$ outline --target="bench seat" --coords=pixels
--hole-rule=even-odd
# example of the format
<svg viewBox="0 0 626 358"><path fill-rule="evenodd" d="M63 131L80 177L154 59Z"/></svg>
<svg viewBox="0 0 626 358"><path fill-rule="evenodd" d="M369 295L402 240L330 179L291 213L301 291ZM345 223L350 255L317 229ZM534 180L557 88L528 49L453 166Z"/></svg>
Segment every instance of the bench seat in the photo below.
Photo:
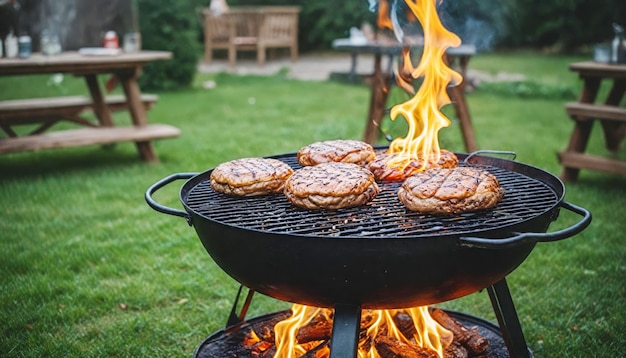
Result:
<svg viewBox="0 0 626 358"><path fill-rule="evenodd" d="M626 123L626 108L617 106L575 102L566 103L566 111L568 115L577 120L591 120L595 119L612 120Z"/></svg>
<svg viewBox="0 0 626 358"><path fill-rule="evenodd" d="M66 147L73 147L89 145L102 145L115 143L132 141L137 142L146 142L154 140L180 136L180 130L173 126L162 124L149 124L144 126L128 126L84 128L51 132L43 134L33 135L21 137L0 138L0 154L24 151L34 151Z"/></svg>
<svg viewBox="0 0 626 358"><path fill-rule="evenodd" d="M5 125L14 125L34 123L49 121L56 121L64 119L72 119L83 113L92 109L93 103L89 97L83 96L65 96L61 97L39 98L28 99L8 100L0 101L0 124ZM117 111L126 110L128 106L124 95L111 95L104 98L111 111ZM150 109L154 103L158 102L158 96L151 94L142 94L141 99L146 109Z"/></svg>
<svg viewBox="0 0 626 358"><path fill-rule="evenodd" d="M566 104L566 113L574 120L581 123L586 122L588 126L596 119L600 120L605 137L606 145L607 149L614 152L618 150L623 139L626 135L626 108L612 105L572 102ZM576 167L574 164L572 167Z"/></svg>

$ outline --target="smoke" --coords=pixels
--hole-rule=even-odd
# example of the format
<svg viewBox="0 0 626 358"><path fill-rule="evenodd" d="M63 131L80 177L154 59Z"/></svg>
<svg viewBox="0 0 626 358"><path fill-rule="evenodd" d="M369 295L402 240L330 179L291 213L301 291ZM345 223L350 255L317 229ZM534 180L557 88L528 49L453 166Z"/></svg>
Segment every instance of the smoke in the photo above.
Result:
<svg viewBox="0 0 626 358"><path fill-rule="evenodd" d="M471 17L468 17L463 23L460 28L461 28L457 33L462 40L463 43L468 44L473 44L478 51L487 51L492 49L496 38L496 33L494 27L490 24L483 20Z"/></svg>
<svg viewBox="0 0 626 358"><path fill-rule="evenodd" d="M437 1L438 12L442 22L446 28L456 34L462 39L462 43L474 45L478 51L490 51L496 43L506 35L507 26L506 21L512 5L505 1L495 0L416 0L420 1ZM408 22L406 15L408 8L404 0L390 0L390 6L391 10L389 15L393 25L396 38L401 42L405 35L408 36L423 33L421 26L418 22ZM379 0L368 0L369 10L377 13L379 5Z"/></svg>
<svg viewBox="0 0 626 358"><path fill-rule="evenodd" d="M71 30L71 25L76 18L77 12L77 0L57 0L55 1L47 1L43 3L42 10L42 19L44 19L44 29L59 37L61 39L67 38Z"/></svg>
<svg viewBox="0 0 626 358"><path fill-rule="evenodd" d="M513 5L509 2L496 0L483 0L479 2L466 0L467 1L460 0L456 1L445 1L441 3L439 10L441 19L444 26L459 36L464 44L471 44L475 46L477 50L482 52L491 50L493 47L507 32L506 19L510 10Z"/></svg>
<svg viewBox="0 0 626 358"><path fill-rule="evenodd" d="M378 5L378 1L376 0L368 0L369 4L369 10L372 12L376 12L376 10Z"/></svg>

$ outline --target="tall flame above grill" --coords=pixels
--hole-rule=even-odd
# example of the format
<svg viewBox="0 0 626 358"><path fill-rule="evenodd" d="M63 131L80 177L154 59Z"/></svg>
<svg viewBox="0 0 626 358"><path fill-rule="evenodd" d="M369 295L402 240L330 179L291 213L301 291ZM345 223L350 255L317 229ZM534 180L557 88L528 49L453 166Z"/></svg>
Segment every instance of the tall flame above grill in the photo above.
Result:
<svg viewBox="0 0 626 358"><path fill-rule="evenodd" d="M446 49L460 45L461 41L459 37L445 28L438 17L435 0L404 0L408 7L421 24L424 32L424 45L421 59L417 67L412 65L409 46L403 49L402 63L404 67L400 70L402 74L408 74L411 79L424 78L417 92L409 101L394 106L391 110L391 119L394 120L400 115L404 117L408 123L408 132L405 138L396 138L389 147L389 153L394 155L387 165L402 170L414 160L419 159L422 164L421 170L425 169L429 162L438 162L440 158L440 149L438 135L440 129L449 126L450 120L441 112L441 108L451 102L446 90L448 84L458 85L462 80L462 76L447 65L444 58ZM413 95L413 89L411 83L403 79L404 75L398 75L399 86ZM383 4L387 2L382 0L379 9L383 9Z"/></svg>
<svg viewBox="0 0 626 358"><path fill-rule="evenodd" d="M423 164L419 170L424 170L429 163L438 162L440 158L438 135L440 129L448 126L450 122L441 111L441 108L450 102L446 89L449 83L458 84L462 79L461 75L453 70L444 62L446 48L459 46L461 42L459 37L445 29L438 16L436 9L436 0L404 0L410 11L406 14L409 19L416 19L421 23L424 34L424 46L421 60L416 68L411 64L410 47L403 48L401 75L397 76L399 86L414 96L407 102L394 106L391 111L392 121L401 115L408 121L408 132L406 138L397 138L389 145L389 154L393 155L387 166L403 170L415 160L419 160ZM372 343L380 333L401 342L413 342L443 358L443 349L452 343L453 335L431 318L426 306L400 310L376 310L370 312L373 322L366 330L366 337L359 342L358 358L380 358ZM273 357L297 357L305 354L310 347L299 344L296 336L299 328L306 325L319 314L330 316L332 312L325 309L293 304L291 317L279 323L274 327L276 340L276 353ZM392 29L400 42L402 34L397 17L389 17L390 7L387 0L380 0L378 6L378 27ZM392 319L399 312L404 312L410 316L415 327L414 337L404 337ZM424 80L416 93L413 88L411 81L420 77ZM319 352L323 356L327 356L327 352Z"/></svg>

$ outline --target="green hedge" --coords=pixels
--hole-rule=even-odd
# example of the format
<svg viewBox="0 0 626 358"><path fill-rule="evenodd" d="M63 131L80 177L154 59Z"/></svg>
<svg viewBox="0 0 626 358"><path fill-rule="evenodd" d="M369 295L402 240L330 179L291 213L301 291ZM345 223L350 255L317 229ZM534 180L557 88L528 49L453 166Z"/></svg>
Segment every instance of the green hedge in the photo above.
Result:
<svg viewBox="0 0 626 358"><path fill-rule="evenodd" d="M193 5L186 1L170 0L138 0L140 26L142 34L142 48L149 50L165 50L173 52L173 60L154 62L145 67L143 75L139 78L142 88L149 89L174 89L189 86L197 70L197 64L201 51L201 45L197 39L197 31L198 27L195 18Z"/></svg>

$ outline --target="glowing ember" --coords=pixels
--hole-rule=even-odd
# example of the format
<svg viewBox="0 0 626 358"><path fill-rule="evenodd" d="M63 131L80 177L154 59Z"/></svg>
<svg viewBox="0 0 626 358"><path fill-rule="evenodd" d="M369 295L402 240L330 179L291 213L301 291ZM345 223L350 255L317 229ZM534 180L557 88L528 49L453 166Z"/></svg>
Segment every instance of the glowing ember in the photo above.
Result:
<svg viewBox="0 0 626 358"><path fill-rule="evenodd" d="M391 110L391 119L395 120L400 114L408 121L408 132L406 138L396 138L390 145L388 154L394 154L393 160L389 161L388 166L403 170L415 159L422 159L422 170L426 169L426 164L430 162L438 162L440 157L440 150L438 138L439 129L449 126L450 120L439 110L445 105L451 103L446 90L449 83L456 85L462 81L462 76L447 65L444 60L446 48L459 46L461 42L460 38L444 28L437 14L435 0L425 0L419 1L404 0L422 26L424 34L424 45L421 60L417 67L413 67L408 47L404 49L402 74L407 74L414 79L423 77L423 82L414 97L407 102L394 106ZM409 93L415 92L410 83L402 78L408 76L399 75L399 86Z"/></svg>

